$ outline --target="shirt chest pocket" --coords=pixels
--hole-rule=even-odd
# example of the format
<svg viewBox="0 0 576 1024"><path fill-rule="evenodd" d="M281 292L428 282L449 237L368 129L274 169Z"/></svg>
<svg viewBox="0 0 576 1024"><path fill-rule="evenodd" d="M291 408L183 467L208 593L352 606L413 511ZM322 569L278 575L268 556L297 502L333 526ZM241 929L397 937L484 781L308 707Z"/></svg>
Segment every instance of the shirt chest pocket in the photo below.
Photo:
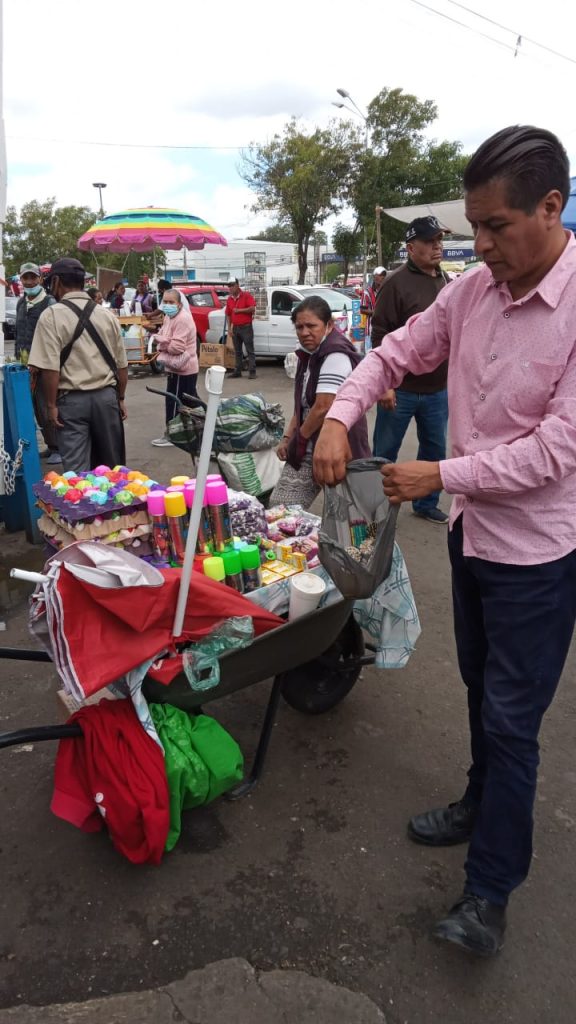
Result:
<svg viewBox="0 0 576 1024"><path fill-rule="evenodd" d="M510 409L533 417L537 417L543 414L549 401L553 395L557 384L565 368L564 364L555 363L538 360L519 359L508 365L509 372L504 377L504 401Z"/></svg>

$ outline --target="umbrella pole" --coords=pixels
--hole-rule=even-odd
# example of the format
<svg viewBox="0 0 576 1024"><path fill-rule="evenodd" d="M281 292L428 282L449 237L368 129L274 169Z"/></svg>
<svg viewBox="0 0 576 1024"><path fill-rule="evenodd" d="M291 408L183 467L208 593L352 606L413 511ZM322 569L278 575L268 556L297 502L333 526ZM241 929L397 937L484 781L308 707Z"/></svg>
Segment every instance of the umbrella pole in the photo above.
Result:
<svg viewBox="0 0 576 1024"><path fill-rule="evenodd" d="M208 398L201 448L198 463L195 492L191 513L179 591L173 627L173 636L177 638L182 634L183 625L202 509L206 480L208 474L217 414L223 387L226 370L221 366L211 366L206 373L205 382Z"/></svg>

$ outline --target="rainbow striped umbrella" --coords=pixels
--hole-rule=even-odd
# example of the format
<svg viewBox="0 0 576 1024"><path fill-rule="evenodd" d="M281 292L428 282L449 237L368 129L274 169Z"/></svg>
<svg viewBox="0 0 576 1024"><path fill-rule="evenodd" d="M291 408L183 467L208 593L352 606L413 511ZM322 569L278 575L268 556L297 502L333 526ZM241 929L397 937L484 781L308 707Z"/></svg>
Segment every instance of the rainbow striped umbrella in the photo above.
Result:
<svg viewBox="0 0 576 1024"><path fill-rule="evenodd" d="M157 247L167 250L200 250L207 244L227 245L226 239L202 219L171 208L146 207L131 209L107 216L93 225L78 241L78 249L96 254L107 252L117 253L148 252Z"/></svg>

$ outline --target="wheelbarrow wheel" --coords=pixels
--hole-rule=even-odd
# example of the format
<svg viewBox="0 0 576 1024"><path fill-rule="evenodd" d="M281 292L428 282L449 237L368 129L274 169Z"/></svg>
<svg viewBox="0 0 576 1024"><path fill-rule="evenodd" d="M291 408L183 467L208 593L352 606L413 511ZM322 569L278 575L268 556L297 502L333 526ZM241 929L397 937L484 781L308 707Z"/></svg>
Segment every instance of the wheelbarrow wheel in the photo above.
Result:
<svg viewBox="0 0 576 1024"><path fill-rule="evenodd" d="M294 709L307 714L321 714L330 710L344 699L356 683L361 673L362 665L359 661L364 652L364 645L362 631L351 615L336 641L323 655L288 672L284 676L282 686L282 695L287 703Z"/></svg>

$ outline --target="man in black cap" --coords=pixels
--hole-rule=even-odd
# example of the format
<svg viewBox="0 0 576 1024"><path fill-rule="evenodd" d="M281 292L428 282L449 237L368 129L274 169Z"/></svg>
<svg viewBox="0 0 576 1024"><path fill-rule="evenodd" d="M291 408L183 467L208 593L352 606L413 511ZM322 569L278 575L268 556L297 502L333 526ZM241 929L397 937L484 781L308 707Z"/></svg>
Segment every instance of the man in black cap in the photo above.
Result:
<svg viewBox="0 0 576 1024"><path fill-rule="evenodd" d="M111 466L125 463L124 420L126 416L124 403L127 380L127 359L118 323L107 310L93 302L84 290L85 269L75 258L62 258L53 263L45 284L57 303L44 311L38 321L29 357L29 366L42 371L41 380L50 422L55 426L65 471L85 472L101 463Z"/></svg>
<svg viewBox="0 0 576 1024"><path fill-rule="evenodd" d="M426 461L439 461L445 459L448 412L447 391L447 362L443 362L432 372L420 375L407 374L399 388L387 392L379 402L373 442L374 455L395 462L410 421L416 419L419 445L417 458ZM406 265L387 276L378 293L371 326L372 347L378 347L384 336L403 326L410 317L428 308L448 281L440 266L443 256L443 231L436 217L428 216L412 220L406 231L408 258ZM413 515L439 525L446 525L449 517L437 506L440 492L436 491L412 502Z"/></svg>
<svg viewBox="0 0 576 1024"><path fill-rule="evenodd" d="M20 268L20 281L23 293L18 300L16 307L15 342L15 355L23 364L27 364L36 326L43 311L56 301L44 290L40 266L33 262L24 262ZM30 377L33 405L36 419L41 430L47 450L43 455L47 455L47 463L51 465L60 464L61 457L58 451L56 431L48 421L39 375L31 372Z"/></svg>

